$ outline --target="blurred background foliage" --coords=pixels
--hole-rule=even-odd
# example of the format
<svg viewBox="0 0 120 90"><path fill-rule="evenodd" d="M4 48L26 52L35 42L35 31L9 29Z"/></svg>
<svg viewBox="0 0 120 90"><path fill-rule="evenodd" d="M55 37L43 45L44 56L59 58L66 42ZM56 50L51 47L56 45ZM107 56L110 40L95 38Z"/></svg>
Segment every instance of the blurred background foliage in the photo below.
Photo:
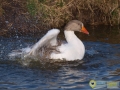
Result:
<svg viewBox="0 0 120 90"><path fill-rule="evenodd" d="M39 32L42 30L46 30L52 28L61 28L69 21L73 19L77 19L81 21L85 24L94 25L111 25L111 26L120 24L120 0L0 0L0 33L4 34L4 32L10 32L15 31L24 33L33 32Z"/></svg>

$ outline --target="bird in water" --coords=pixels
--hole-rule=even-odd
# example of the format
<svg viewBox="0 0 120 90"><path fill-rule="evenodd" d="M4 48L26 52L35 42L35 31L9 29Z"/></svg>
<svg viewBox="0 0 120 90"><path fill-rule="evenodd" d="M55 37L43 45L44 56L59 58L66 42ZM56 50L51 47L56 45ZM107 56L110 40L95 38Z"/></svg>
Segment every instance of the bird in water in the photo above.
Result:
<svg viewBox="0 0 120 90"><path fill-rule="evenodd" d="M85 52L85 47L81 40L76 36L74 32L76 31L78 32L82 32L86 34L90 34L89 33L86 29L81 21L75 20L73 20L69 22L68 23L65 27L64 29L64 33L66 41L66 43L63 43L59 45L59 43L57 39L57 37L60 32L60 30L58 29L52 29L47 32L47 34L45 34L35 45L34 44L32 48L28 48L22 49L22 54L24 51L24 54L25 52L24 57L34 56L32 57L42 56L46 57L50 59L54 59L57 60L55 59L63 60L65 59L67 61L79 60L83 59ZM44 53L41 52L43 51L42 48L45 47ZM13 53L9 54L10 55L8 56L13 55L17 53ZM20 55L20 52L19 53Z"/></svg>

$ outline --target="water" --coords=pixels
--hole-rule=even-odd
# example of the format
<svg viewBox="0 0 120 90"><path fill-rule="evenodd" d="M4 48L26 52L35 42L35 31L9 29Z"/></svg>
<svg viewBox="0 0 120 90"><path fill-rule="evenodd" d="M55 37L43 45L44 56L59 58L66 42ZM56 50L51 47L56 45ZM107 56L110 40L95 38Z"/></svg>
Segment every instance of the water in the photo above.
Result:
<svg viewBox="0 0 120 90"><path fill-rule="evenodd" d="M0 37L0 86L0 90L49 90L47 89L56 90L54 89L61 90L92 90L90 86L89 85L89 81L92 79L96 80L115 81L120 81L120 30L118 26L109 28L110 27L101 26L103 27L86 27L89 28L90 36L85 35L80 33L76 33L78 37L82 40L86 48L86 53L84 59L80 61L68 62L62 61L64 62L58 62L52 63L54 62L48 63L50 62L42 63L42 64L38 61L33 61L28 65L30 66L25 66L21 64L20 60L12 60L7 57L8 53L15 49L19 49L33 45L36 42L45 34L43 33L39 34L35 36L20 36L4 37ZM59 39L64 40L64 36L62 32Z"/></svg>

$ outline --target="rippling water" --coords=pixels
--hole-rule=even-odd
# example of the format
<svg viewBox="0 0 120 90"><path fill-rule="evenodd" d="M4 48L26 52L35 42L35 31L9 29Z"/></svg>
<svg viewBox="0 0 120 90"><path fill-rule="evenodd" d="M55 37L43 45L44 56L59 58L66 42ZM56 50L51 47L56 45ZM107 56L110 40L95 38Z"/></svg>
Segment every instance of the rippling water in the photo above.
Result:
<svg viewBox="0 0 120 90"><path fill-rule="evenodd" d="M41 63L38 61L33 61L28 65L30 66L25 66L19 61L21 60L12 60L7 57L8 53L15 49L20 49L29 46L33 45L36 42L42 37L44 33L39 34L41 35L33 36L17 36L17 35L13 37L0 37L0 86L0 90L45 90L49 89L54 90L54 89L61 90L88 90L92 90L90 86L89 85L89 81L92 79L96 80L115 81L120 81L120 31L119 27L108 27L102 26L100 27L87 27L89 28L90 36L85 35L80 33L76 33L78 37L82 40L86 48L86 53L84 59L80 61L68 62L62 61L64 62L54 62L56 63L51 62ZM64 36L62 32L59 39L64 40Z"/></svg>

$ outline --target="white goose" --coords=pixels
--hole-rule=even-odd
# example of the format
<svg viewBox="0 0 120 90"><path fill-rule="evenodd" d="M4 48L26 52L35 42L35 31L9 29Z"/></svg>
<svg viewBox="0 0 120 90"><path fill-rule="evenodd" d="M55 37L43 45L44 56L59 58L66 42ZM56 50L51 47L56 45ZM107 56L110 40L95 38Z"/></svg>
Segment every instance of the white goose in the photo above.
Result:
<svg viewBox="0 0 120 90"><path fill-rule="evenodd" d="M65 44L61 44L60 46L56 46L58 45L57 36L59 34L60 30L56 29L52 29L49 31L48 32L48 33L37 42L26 56L32 55L35 56L39 54L38 52L42 46L50 44L50 46L55 48L56 49L52 51L49 56L49 59L58 59L62 60L64 59L68 61L77 60L77 59L81 60L84 56L85 52L85 48L82 42L74 33L74 31L77 31L82 32L86 34L90 34L89 33L85 28L82 22L81 22L77 20L73 20L71 21L65 26L65 30L64 32L67 43ZM56 50L59 52L54 51ZM48 50L47 52L49 52Z"/></svg>
<svg viewBox="0 0 120 90"><path fill-rule="evenodd" d="M41 48L46 45L50 44L51 47L54 47L55 51L54 49L50 54L49 52L49 59L58 59L62 60L64 59L68 61L76 60L80 60L83 59L85 53L85 49L84 45L80 39L74 34L74 31L77 31L82 32L86 34L90 34L89 33L85 28L82 22L81 22L77 20L73 20L71 21L65 26L65 30L64 32L67 43L66 44L62 44L59 46L58 47L57 35L59 34L60 30L56 29L52 29L36 43L31 49L25 57L29 56L33 55L31 56L35 56L39 55L40 51L39 53L40 48Z"/></svg>

